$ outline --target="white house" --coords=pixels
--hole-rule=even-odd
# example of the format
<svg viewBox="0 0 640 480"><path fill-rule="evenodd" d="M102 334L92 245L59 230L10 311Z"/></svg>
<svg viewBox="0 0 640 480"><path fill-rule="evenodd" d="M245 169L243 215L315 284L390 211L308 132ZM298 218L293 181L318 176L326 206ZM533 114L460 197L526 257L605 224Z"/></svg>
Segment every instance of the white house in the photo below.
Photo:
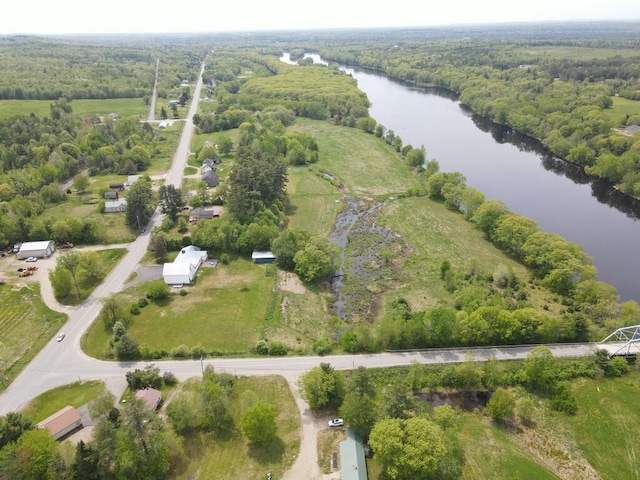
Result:
<svg viewBox="0 0 640 480"><path fill-rule="evenodd" d="M113 201L105 201L104 212L105 213L124 212L126 209L126 199L122 198L124 199L120 199Z"/></svg>
<svg viewBox="0 0 640 480"><path fill-rule="evenodd" d="M17 253L17 259L25 259L29 257L45 258L50 256L55 250L55 242L51 240L44 241L26 242L22 243Z"/></svg>
<svg viewBox="0 0 640 480"><path fill-rule="evenodd" d="M207 252L202 250L198 247L192 245L183 248L175 259L173 263L165 263L163 267L163 280L169 285L191 284L193 281L200 266L207 258Z"/></svg>

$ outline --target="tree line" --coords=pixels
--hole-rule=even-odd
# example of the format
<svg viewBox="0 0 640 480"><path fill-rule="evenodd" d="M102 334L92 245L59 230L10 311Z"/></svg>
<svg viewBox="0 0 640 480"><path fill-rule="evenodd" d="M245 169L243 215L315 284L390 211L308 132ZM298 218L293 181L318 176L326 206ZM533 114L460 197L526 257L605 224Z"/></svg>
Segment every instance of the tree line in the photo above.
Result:
<svg viewBox="0 0 640 480"><path fill-rule="evenodd" d="M640 162L638 136L626 137L611 129L640 124L640 116L628 115L613 119L610 110L614 94L634 98L638 87L638 54L627 46L627 38L613 36L605 52L597 50L598 41L590 40L588 31L582 40L567 44L565 40L547 40L542 44L526 37L526 31L520 38L502 37L500 33L479 38L457 40L448 38L419 40L413 39L398 42L394 39L376 43L340 45L328 38L312 46L329 60L383 71L391 77L418 85L444 88L459 94L461 101L475 112L495 122L537 139L558 156L581 165L589 174L602 178L616 185L624 192L637 197L640 193ZM581 57L574 59L561 57L561 48L573 48ZM547 54L527 55L529 49L538 46L537 51L548 49Z"/></svg>

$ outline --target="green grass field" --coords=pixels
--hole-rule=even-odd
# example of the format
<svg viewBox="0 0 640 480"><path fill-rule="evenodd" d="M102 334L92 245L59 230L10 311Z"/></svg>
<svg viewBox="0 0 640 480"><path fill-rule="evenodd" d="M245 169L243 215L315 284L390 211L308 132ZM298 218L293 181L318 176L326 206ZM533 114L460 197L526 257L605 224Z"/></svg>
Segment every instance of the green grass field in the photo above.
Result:
<svg viewBox="0 0 640 480"><path fill-rule="evenodd" d="M618 125L627 115L632 117L640 115L640 101L627 99L619 97L612 97L613 103L612 108L605 110L612 122L614 122L614 126L621 126L623 125Z"/></svg>
<svg viewBox="0 0 640 480"><path fill-rule="evenodd" d="M234 399L239 399L246 390L253 391L259 399L275 405L278 413L277 421L278 427L277 438L266 447L260 448L250 445L239 429L242 412L240 400L230 403L235 426L231 434L225 439L218 438L212 433L200 433L187 438L184 445L187 458L178 471L170 472L171 478L178 480L186 480L196 478L203 480L223 479L228 480L264 480L266 470L271 470L274 479L282 478L283 473L293 464L299 449L299 432L300 419L293 397L286 381L282 377L267 376L263 377L241 377L235 381L232 394Z"/></svg>
<svg viewBox="0 0 640 480"><path fill-rule="evenodd" d="M291 205L288 214L289 228L300 228L319 235L328 236L332 229L337 215L342 208L339 192L329 181L320 177L305 167L291 167L288 172L288 180L287 191Z"/></svg>
<svg viewBox="0 0 640 480"><path fill-rule="evenodd" d="M344 193L353 195L370 196L388 195L399 192L405 192L408 188L419 186L419 181L395 151L381 140L358 129L336 126L326 122L299 118L290 129L313 135L319 147L319 160L317 167L335 178L335 181L344 185Z"/></svg>
<svg viewBox="0 0 640 480"><path fill-rule="evenodd" d="M175 289L168 299L159 303L151 302L137 314L128 330L141 344L146 344L155 350L169 350L183 344L191 348L196 345L202 345L209 351L234 352L248 352L260 337L260 332L272 293L274 278L266 276L266 265L254 265L250 260L238 259L226 265L220 263L214 268L201 267L195 286L184 288L190 293L181 297ZM103 358L106 345L113 332L106 330L101 320L96 320L83 339L83 349L88 355ZM128 305L145 296L145 284L138 284L121 294L124 304Z"/></svg>
<svg viewBox="0 0 640 480"><path fill-rule="evenodd" d="M104 383L100 381L88 381L86 382L77 382L59 387L45 392L29 402L27 406L22 410L23 414L35 422L41 421L65 407L70 406L77 408L87 403L91 400L99 395L105 388Z"/></svg>
<svg viewBox="0 0 640 480"><path fill-rule="evenodd" d="M52 311L42 303L39 284L29 283L23 286L0 285L0 368L10 380L16 377L19 373L55 334L66 320L66 315ZM1 389L6 388L3 380L0 384Z"/></svg>
<svg viewBox="0 0 640 480"><path fill-rule="evenodd" d="M139 116L145 120L149 108L143 104L142 98L119 98L117 99L80 99L72 100L71 105L73 113L80 115L107 115L111 113L117 113L120 117ZM50 116L50 105L54 102L50 100L0 100L0 120L9 118L15 115L29 115L33 113L39 117Z"/></svg>
<svg viewBox="0 0 640 480"><path fill-rule="evenodd" d="M450 296L440 278L440 265L446 259L457 268L468 269L473 263L482 271L493 273L499 265L510 266L524 284L529 278L529 271L484 239L483 234L459 214L451 211L442 204L423 197L410 197L395 200L386 204L381 213L378 223L401 235L410 245L412 253L401 260L403 284L393 295L403 296L417 308L431 308ZM541 290L534 290L530 296L530 302L538 304L548 301L548 292Z"/></svg>
<svg viewBox="0 0 640 480"><path fill-rule="evenodd" d="M640 479L640 445L638 441L638 425L640 425L640 377L638 373L632 373L624 377L612 379L584 380L574 383L573 390L578 402L579 414L565 419L571 429L571 435L589 462L602 476L603 480L612 480L623 479L636 480Z"/></svg>

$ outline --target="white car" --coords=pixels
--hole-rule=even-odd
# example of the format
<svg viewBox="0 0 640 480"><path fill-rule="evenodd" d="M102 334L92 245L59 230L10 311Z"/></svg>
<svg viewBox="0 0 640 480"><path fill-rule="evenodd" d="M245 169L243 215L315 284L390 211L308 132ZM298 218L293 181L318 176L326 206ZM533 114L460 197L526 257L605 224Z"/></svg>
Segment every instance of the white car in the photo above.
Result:
<svg viewBox="0 0 640 480"><path fill-rule="evenodd" d="M24 261L29 262L37 262L38 259L35 257L29 257Z"/></svg>
<svg viewBox="0 0 640 480"><path fill-rule="evenodd" d="M344 424L344 422L342 418L336 418L328 421L328 426L331 427L342 427Z"/></svg>
<svg viewBox="0 0 640 480"><path fill-rule="evenodd" d="M59 334L56 339L58 343L59 342L60 342L65 338L66 334L63 332Z"/></svg>

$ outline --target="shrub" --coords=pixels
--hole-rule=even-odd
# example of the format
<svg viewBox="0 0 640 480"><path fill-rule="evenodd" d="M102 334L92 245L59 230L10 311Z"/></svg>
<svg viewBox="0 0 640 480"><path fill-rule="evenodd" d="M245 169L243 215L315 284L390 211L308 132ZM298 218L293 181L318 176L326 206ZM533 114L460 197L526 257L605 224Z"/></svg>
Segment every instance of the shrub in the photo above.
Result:
<svg viewBox="0 0 640 480"><path fill-rule="evenodd" d="M606 373L607 376L618 377L625 375L629 370L629 366L627 361L624 357L616 356L610 360Z"/></svg>
<svg viewBox="0 0 640 480"><path fill-rule="evenodd" d="M220 257L220 262L225 265L229 264L230 260L230 258L229 254L225 253L222 253Z"/></svg>
<svg viewBox="0 0 640 480"><path fill-rule="evenodd" d="M197 359L203 357L207 355L207 351L206 350L202 345L199 344L194 346L191 349L191 357L195 359Z"/></svg>
<svg viewBox="0 0 640 480"><path fill-rule="evenodd" d="M256 353L260 354L261 355L267 355L269 352L269 347L266 341L267 340L261 339L256 344L255 349Z"/></svg>
<svg viewBox="0 0 640 480"><path fill-rule="evenodd" d="M172 372L166 371L163 374L163 381L165 385L170 386L176 385L178 381L176 377Z"/></svg>
<svg viewBox="0 0 640 480"><path fill-rule="evenodd" d="M136 315L140 314L140 309L137 304L133 303L130 308L130 313L134 315Z"/></svg>
<svg viewBox="0 0 640 480"><path fill-rule="evenodd" d="M570 415L576 415L578 408L576 400L573 394L570 389L567 385L561 384L557 389L551 399L551 407L557 411L566 413Z"/></svg>
<svg viewBox="0 0 640 480"><path fill-rule="evenodd" d="M334 345L330 340L326 339L320 339L315 341L313 346L314 352L320 355L325 355L331 353L333 349Z"/></svg>
<svg viewBox="0 0 640 480"><path fill-rule="evenodd" d="M157 280L149 283L149 286L146 294L147 298L155 300L159 300L166 299L169 295L169 286L161 280Z"/></svg>
<svg viewBox="0 0 640 480"><path fill-rule="evenodd" d="M148 302L146 298L140 298L137 303L137 305L139 308L143 308L147 306L148 304Z"/></svg>
<svg viewBox="0 0 640 480"><path fill-rule="evenodd" d="M268 344L268 354L271 356L282 356L287 355L288 351L288 348L281 342L276 341Z"/></svg>
<svg viewBox="0 0 640 480"><path fill-rule="evenodd" d="M190 356L190 349L185 345L183 344L178 346L171 350L170 355L174 358L186 358Z"/></svg>
<svg viewBox="0 0 640 480"><path fill-rule="evenodd" d="M186 296L187 295L187 291L185 289L181 289L179 293L181 297L182 296Z"/></svg>

